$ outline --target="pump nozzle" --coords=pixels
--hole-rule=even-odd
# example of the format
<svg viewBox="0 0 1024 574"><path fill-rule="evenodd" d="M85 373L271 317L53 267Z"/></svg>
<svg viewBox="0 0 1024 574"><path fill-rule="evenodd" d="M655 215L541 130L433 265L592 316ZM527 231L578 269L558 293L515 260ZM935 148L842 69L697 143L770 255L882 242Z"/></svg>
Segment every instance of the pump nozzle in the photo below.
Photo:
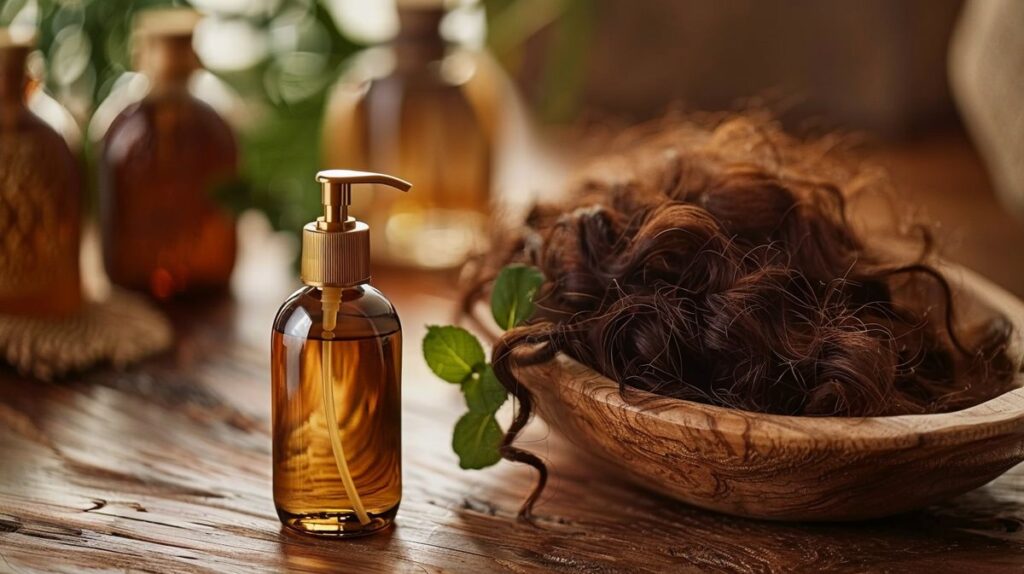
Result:
<svg viewBox="0 0 1024 574"><path fill-rule="evenodd" d="M388 185L402 191L407 191L411 188L411 184L399 178L384 174L347 170L336 169L319 171L315 179L322 184L322 202L324 210L324 214L318 222L318 226L322 229L350 229L352 224L348 221L348 207L351 203L351 185L360 183Z"/></svg>
<svg viewBox="0 0 1024 574"><path fill-rule="evenodd" d="M351 203L352 185L357 184L382 184L404 191L411 189L411 183L386 174L336 169L318 172L316 179L322 186L323 215L303 228L303 247L301 265L301 277L305 284L318 287L344 287L367 282L370 278L369 261L370 257L369 230L367 225L349 216L348 208Z"/></svg>
<svg viewBox="0 0 1024 574"><path fill-rule="evenodd" d="M317 173L316 180L322 184L323 215L303 228L302 282L321 289L322 322L321 377L323 388L324 414L335 460L346 493L361 524L366 527L371 521L348 466L335 405L331 344L334 339L338 313L342 302L342 288L367 282L369 278L369 229L366 224L349 217L347 208L351 203L351 185L360 183L388 185L407 192L412 184L398 178L382 174L345 170L328 170Z"/></svg>

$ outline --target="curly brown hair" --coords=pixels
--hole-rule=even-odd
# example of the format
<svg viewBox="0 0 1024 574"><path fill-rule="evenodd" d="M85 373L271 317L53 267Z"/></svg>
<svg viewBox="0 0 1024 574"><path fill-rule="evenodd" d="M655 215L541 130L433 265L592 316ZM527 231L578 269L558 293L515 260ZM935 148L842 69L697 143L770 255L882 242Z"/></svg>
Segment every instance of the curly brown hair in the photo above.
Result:
<svg viewBox="0 0 1024 574"><path fill-rule="evenodd" d="M681 122L625 138L614 152L591 163L571 185L565 200L534 206L520 229L504 233L490 254L478 261L462 308L469 313L486 292L498 269L514 261L538 266L547 278L537 294L538 313L525 325L507 332L496 341L492 357L497 376L520 403L502 447L504 458L533 465L542 479L520 514L527 518L547 476L541 459L512 445L531 414L531 396L515 379L515 366L546 361L561 352L619 383L625 397L631 387L670 397L765 413L810 416L878 416L949 411L967 407L1006 391L1016 370L1005 353L1011 324L998 316L971 330L956 325L951 287L935 266L930 231L920 226L899 235L918 247L908 254L888 241L866 238L847 218L847 200L875 182L864 169L832 157L830 141L791 138L769 121L736 116L711 127Z"/></svg>

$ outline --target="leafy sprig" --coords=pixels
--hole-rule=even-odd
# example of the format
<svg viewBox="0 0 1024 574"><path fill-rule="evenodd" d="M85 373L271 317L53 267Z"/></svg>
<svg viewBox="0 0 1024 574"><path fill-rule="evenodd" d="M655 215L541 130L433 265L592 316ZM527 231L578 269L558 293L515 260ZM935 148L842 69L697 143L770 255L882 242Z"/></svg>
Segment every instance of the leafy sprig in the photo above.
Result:
<svg viewBox="0 0 1024 574"><path fill-rule="evenodd" d="M459 459L460 467L467 469L482 469L497 463L501 458L499 450L504 432L494 415L507 399L509 393L496 377L491 364L486 361L483 347L476 337L463 328L455 326L428 326L428 332L423 342L423 354L428 365L437 376L447 382L460 385L468 410L459 420L454 429L452 446ZM533 298L544 277L537 268L521 265L510 265L502 269L495 282L491 297L491 311L496 323L503 329L508 330L529 319L535 310Z"/></svg>

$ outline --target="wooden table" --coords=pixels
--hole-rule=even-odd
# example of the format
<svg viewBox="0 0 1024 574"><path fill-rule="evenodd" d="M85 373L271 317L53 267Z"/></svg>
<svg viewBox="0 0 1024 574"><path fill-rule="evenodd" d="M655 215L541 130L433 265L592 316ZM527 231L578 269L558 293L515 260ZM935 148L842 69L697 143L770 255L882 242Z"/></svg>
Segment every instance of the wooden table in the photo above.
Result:
<svg viewBox="0 0 1024 574"><path fill-rule="evenodd" d="M287 259L263 257L263 245L249 242L233 299L170 307L179 338L174 350L124 372L97 371L59 383L40 383L0 370L0 572L144 571L149 572L391 572L395 571L514 572L821 571L1021 571L1024 567L1024 467L1019 467L988 486L933 508L889 519L856 524L780 524L731 518L691 508L626 483L596 468L536 420L520 443L548 460L553 480L537 508L537 526L517 523L514 514L533 483L532 471L506 462L485 471L460 471L450 447L451 428L464 409L458 389L429 375L418 350L427 323L450 322L453 311L450 283L444 276L382 273L376 283L395 300L405 327L403 431L405 494L395 529L361 541L335 541L304 538L282 530L271 501L269 414L269 334L275 310L290 289Z"/></svg>

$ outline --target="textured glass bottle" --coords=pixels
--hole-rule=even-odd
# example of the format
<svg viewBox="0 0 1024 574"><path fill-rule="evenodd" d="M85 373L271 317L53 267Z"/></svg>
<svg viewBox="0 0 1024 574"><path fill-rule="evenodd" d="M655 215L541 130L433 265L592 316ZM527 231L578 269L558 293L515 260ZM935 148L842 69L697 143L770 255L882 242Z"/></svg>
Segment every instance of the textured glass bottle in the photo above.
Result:
<svg viewBox="0 0 1024 574"><path fill-rule="evenodd" d="M330 537L360 536L378 531L392 524L401 498L401 326L393 305L369 283L369 227L346 214L353 183L377 183L408 189L407 182L379 174L334 170L319 173L325 215L304 227L301 277L305 285L281 306L274 323L271 345L272 389L273 484L275 505L282 523L297 532Z"/></svg>
<svg viewBox="0 0 1024 574"><path fill-rule="evenodd" d="M80 216L80 172L77 162L62 137L25 106L26 86L25 61L30 49L30 45L13 41L6 29L0 29L0 313L57 316L73 313L81 304L79 268Z"/></svg>
<svg viewBox="0 0 1024 574"><path fill-rule="evenodd" d="M148 95L119 114L104 136L100 166L101 208L105 267L112 281L125 287L148 291L160 299L180 293L226 289L235 262L236 244L234 218L211 197L218 186L231 182L237 175L237 147L231 128L210 106L189 94L188 80L199 64L191 45L191 28L178 11L166 16L151 14L136 26L135 40L139 57L138 66L151 82Z"/></svg>
<svg viewBox="0 0 1024 574"><path fill-rule="evenodd" d="M445 12L441 2L399 2L400 32L391 45L372 48L355 57L348 70L332 90L324 124L324 152L328 163L396 173L417 182L417 193L391 200L375 196L372 204L355 199L354 207L368 216L375 244L374 259L394 264L431 268L451 268L461 263L484 240L484 227L490 206L493 112L472 99L471 82L479 80L474 53L447 45L438 29Z"/></svg>

